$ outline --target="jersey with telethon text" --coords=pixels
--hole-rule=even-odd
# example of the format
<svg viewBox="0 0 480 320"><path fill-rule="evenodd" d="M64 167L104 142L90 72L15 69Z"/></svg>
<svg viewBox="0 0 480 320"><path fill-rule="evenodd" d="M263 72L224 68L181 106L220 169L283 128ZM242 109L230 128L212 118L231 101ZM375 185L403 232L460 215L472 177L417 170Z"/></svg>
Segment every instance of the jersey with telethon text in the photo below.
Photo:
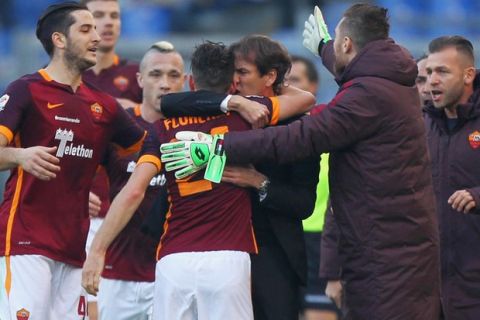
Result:
<svg viewBox="0 0 480 320"><path fill-rule="evenodd" d="M83 83L73 92L71 87L52 80L44 69L37 73L27 75L9 85L0 105L0 133L7 137L12 146L26 148L36 146L58 147L55 154L60 161L61 170L54 179L47 181L40 180L26 172L20 167L13 169L6 186L5 198L0 207L0 256L29 254L39 254L55 260L81 267L85 257L85 243L89 226L88 199L92 179L99 163L103 158L108 145L112 142L127 152L134 152L140 148L144 132L112 97Z"/></svg>
<svg viewBox="0 0 480 320"><path fill-rule="evenodd" d="M220 250L231 250L249 252L257 252L251 221L251 206L249 189L226 183L215 184L203 179L204 169L188 178L181 180L176 180L173 172L166 172L168 193L171 200L171 207L166 219L165 228L157 252L158 259L169 254L181 252L215 251ZM148 162L152 155L159 159L159 144L172 141L178 131L198 131L214 134L225 133L231 131L246 131L252 127L236 113L232 112L225 115L206 117L196 117L190 116L166 119L156 123L157 136L147 135L139 162ZM267 106L272 114L278 114L278 98L250 97L250 99L255 100Z"/></svg>
<svg viewBox="0 0 480 320"><path fill-rule="evenodd" d="M94 73L92 68L83 73L83 80L88 83L109 94L116 98L121 98L128 99L136 103L142 103L142 90L139 86L137 81L136 74L139 69L138 65L127 60L121 59L115 54L114 64L108 68L102 70L98 75ZM108 178L104 168L100 167L96 174L93 182L91 191L101 199L102 204L98 217L104 217L106 214L110 205Z"/></svg>
<svg viewBox="0 0 480 320"><path fill-rule="evenodd" d="M107 251L105 259L105 268L102 275L105 278L115 279L129 281L144 281L153 282L155 279L155 266L156 262L155 255L158 239L155 239L141 231L141 227L145 217L149 213L156 198L161 193L160 189L165 187L165 178L164 174L159 174L152 179L143 199L139 207L127 225L115 239L112 243ZM138 154L132 155L125 157L120 157L116 151L110 149L106 157L105 166L110 182L110 199L113 199L121 190L127 182L136 165ZM135 109L128 109L127 112L135 119L138 124L146 130L152 125L147 122L141 117L140 109L138 105Z"/></svg>

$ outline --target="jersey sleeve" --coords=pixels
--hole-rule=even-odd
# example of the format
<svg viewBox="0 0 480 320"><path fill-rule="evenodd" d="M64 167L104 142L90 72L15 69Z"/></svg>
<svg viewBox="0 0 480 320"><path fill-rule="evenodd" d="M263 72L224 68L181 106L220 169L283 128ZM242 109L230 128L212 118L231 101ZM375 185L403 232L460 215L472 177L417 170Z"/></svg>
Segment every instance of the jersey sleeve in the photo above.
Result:
<svg viewBox="0 0 480 320"><path fill-rule="evenodd" d="M151 163L156 166L158 171L162 170L161 169L161 164L160 143L158 135L158 129L152 126L147 130L147 134L143 144L139 159L136 164L145 163Z"/></svg>
<svg viewBox="0 0 480 320"><path fill-rule="evenodd" d="M138 126L138 125L117 102L117 112L113 121L114 133L111 141L120 147L118 151L120 156L128 155L139 151L140 150L144 139L146 135L146 132Z"/></svg>
<svg viewBox="0 0 480 320"><path fill-rule="evenodd" d="M255 101L266 106L270 112L269 119L270 120L269 125L275 125L278 123L279 119L280 108L279 103L279 99L276 97L253 96L252 96L247 96L246 98L250 100Z"/></svg>
<svg viewBox="0 0 480 320"><path fill-rule="evenodd" d="M6 137L9 143L12 141L17 130L20 126L25 113L32 102L31 95L28 86L28 82L21 80L17 80L9 85L4 94L0 99L0 133Z"/></svg>

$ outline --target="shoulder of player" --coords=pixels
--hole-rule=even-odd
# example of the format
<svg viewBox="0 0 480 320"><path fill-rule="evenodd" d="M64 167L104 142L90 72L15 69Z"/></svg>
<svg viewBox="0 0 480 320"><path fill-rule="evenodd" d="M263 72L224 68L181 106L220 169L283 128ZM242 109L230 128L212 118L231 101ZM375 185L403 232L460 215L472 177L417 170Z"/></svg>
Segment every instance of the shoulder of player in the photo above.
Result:
<svg viewBox="0 0 480 320"><path fill-rule="evenodd" d="M114 110L117 108L118 104L117 100L112 96L106 93L98 88L94 85L87 81L88 82L83 82L88 91L91 96L91 98L104 107Z"/></svg>
<svg viewBox="0 0 480 320"><path fill-rule="evenodd" d="M26 96L30 96L25 94L30 91L29 88L30 84L37 82L39 82L43 79L41 75L37 73L33 73L35 74L28 74L24 75L16 80L12 81L7 87L5 94L14 94L18 93L25 97Z"/></svg>
<svg viewBox="0 0 480 320"><path fill-rule="evenodd" d="M139 68L139 64L138 62L126 59L120 59L118 65L117 63L117 67L121 68L135 70L136 72Z"/></svg>

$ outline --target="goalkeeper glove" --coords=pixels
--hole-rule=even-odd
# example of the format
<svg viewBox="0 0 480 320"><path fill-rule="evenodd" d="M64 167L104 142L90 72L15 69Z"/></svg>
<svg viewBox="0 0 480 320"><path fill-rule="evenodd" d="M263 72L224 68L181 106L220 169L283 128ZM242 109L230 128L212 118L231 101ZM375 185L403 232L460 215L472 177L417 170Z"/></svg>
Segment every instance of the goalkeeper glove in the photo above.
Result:
<svg viewBox="0 0 480 320"><path fill-rule="evenodd" d="M322 14L317 5L314 9L314 14L310 14L309 18L305 22L305 28L303 34L303 46L313 53L314 55L319 56L319 46L321 42L325 43L333 39L328 32L328 28L325 22Z"/></svg>
<svg viewBox="0 0 480 320"><path fill-rule="evenodd" d="M213 182L219 183L221 179L226 160L223 150L223 135L216 135L212 137L211 135L199 132L187 131L183 131L176 134L176 138L181 141L162 144L160 150L162 154L161 161L165 163L165 171L172 171L176 170L175 175L176 179L183 179L207 167L204 178Z"/></svg>

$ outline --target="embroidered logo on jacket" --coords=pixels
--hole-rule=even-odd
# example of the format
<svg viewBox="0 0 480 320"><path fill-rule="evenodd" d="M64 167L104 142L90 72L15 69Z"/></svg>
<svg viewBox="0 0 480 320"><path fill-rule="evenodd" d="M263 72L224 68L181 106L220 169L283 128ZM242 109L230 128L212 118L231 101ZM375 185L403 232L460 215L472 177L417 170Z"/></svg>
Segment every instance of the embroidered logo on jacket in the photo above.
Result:
<svg viewBox="0 0 480 320"><path fill-rule="evenodd" d="M469 135L468 139L470 144L473 149L480 147L480 133L479 131L475 131Z"/></svg>

